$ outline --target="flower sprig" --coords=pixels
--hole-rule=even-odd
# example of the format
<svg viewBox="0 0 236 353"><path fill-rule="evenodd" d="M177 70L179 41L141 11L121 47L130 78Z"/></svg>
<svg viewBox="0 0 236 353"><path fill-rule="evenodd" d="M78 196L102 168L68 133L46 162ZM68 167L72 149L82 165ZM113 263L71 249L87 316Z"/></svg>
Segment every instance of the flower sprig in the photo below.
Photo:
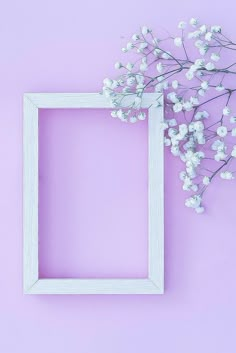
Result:
<svg viewBox="0 0 236 353"><path fill-rule="evenodd" d="M182 20L178 25L179 35L175 37L160 38L154 35L153 31L149 27L143 26L138 33L133 35L122 51L131 55L132 59L125 63L117 62L114 67L122 72L117 79L104 79L103 94L110 99L114 107L110 115L124 122L134 123L147 117L145 113L140 110L143 94L149 92L156 92L158 98L160 94L164 94L165 119L162 123L165 134L165 145L170 148L171 153L182 161L186 166L179 176L183 183L183 190L190 192L190 197L186 199L185 205L194 209L198 214L204 211L202 204L203 195L215 177L219 175L224 180L234 180L235 172L233 167L236 157L236 117L232 109L232 101L236 88L232 87L228 78L236 74L236 62L220 65L221 58L226 54L236 50L236 44L225 35L219 25L208 26L200 23L197 19L191 18L188 24ZM125 102L126 97L130 97L128 106ZM214 112L216 104L218 112Z"/></svg>

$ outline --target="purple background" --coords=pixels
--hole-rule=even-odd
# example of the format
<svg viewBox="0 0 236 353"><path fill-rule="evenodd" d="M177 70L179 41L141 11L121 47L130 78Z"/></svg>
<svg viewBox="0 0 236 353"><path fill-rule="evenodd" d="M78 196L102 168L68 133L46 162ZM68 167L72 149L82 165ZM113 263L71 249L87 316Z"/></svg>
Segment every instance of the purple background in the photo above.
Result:
<svg viewBox="0 0 236 353"><path fill-rule="evenodd" d="M148 0L138 5L137 1L121 1L116 3L109 1L30 1L4 1L1 8L0 35L1 53L0 58L1 100L0 125L1 195L0 201L1 213L0 231L1 237L0 256L1 278L0 309L0 350L5 353L34 352L116 353L125 352L171 352L197 353L201 352L230 353L235 351L236 292L235 273L236 260L235 217L235 203L236 193L235 182L222 184L216 180L204 199L208 207L207 214L199 216L183 206L185 195L176 174L182 167L177 160L166 154L166 190L165 277L166 291L164 296L24 296L22 292L22 98L23 92L91 92L100 90L103 78L114 74L113 63L121 57L120 48L127 37L136 31L139 25L146 24L154 28L163 27L174 33L178 21L196 16L209 23L224 25L226 31L232 38L236 38L235 18L235 2L228 0L221 3L210 1L179 1L159 2ZM112 272L118 274L119 269L128 276L136 273L141 277L145 272L145 238L141 238L134 251L136 261L143 242L144 253L140 253L140 262L132 263L126 255L127 272L117 255L114 259ZM127 134L133 137L138 148L138 135L145 137L145 125L126 130L102 114L101 119L104 129L110 130L117 147L116 133L127 135L123 147L128 145ZM49 143L47 134L53 126L58 129L52 137L57 141L61 138L64 121L61 116L60 126L54 123L55 113L49 113L47 122L41 125L45 129L43 141ZM146 223L146 212L140 198L145 202L145 173L137 181L143 190L136 206L141 215L139 226L144 227ZM49 274L53 271L71 271L75 257L71 261L68 268L55 269L54 263L50 264L46 254L44 260L45 268L41 268L42 273ZM136 165L132 165L132 174L145 164L145 154L139 162L135 154ZM107 254L102 267L96 270L109 277L105 264L111 260ZM87 265L83 272L93 271L91 259L86 258ZM116 230L117 220L107 224L111 230ZM134 233L126 240L129 248L134 241ZM113 242L104 246L104 252L112 250ZM135 187L128 183L127 192L135 193ZM65 149L70 147L70 135L64 142ZM123 166L127 163L129 155L123 154ZM55 155L54 163L56 168L57 158L52 145L50 152ZM130 227L134 227L131 219L124 217ZM121 252L121 238L118 242L118 251ZM100 129L97 123L92 129ZM70 130L69 122L64 128ZM100 145L101 154L105 145ZM48 162L45 154L45 168Z"/></svg>

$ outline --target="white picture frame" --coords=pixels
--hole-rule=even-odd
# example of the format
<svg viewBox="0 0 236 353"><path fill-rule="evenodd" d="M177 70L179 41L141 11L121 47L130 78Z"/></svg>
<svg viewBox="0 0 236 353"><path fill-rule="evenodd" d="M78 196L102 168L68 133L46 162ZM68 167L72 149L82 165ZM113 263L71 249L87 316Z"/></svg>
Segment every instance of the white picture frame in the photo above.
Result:
<svg viewBox="0 0 236 353"><path fill-rule="evenodd" d="M23 254L24 262L23 269L24 285L24 293L29 294L163 294L164 290L164 185L163 130L162 126L163 118L163 96L158 97L153 93L147 93L143 95L141 108L148 109L148 159L149 189L148 193L149 203L149 227L148 232L149 242L148 277L139 279L101 279L39 278L38 230L38 188L39 184L38 171L38 129L39 109L80 108L96 109L101 108L111 108L111 103L107 98L98 93L25 93L24 98L23 147L23 222L24 244ZM160 104L151 105L156 101Z"/></svg>

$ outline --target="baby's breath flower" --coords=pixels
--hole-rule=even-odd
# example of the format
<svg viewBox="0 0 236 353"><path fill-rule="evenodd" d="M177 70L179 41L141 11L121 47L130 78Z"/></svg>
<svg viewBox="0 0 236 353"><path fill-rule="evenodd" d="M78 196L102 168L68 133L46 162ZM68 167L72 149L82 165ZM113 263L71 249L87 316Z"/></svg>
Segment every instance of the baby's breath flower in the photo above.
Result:
<svg viewBox="0 0 236 353"><path fill-rule="evenodd" d="M178 103L179 101L178 97L177 96L176 92L171 92L167 94L167 98L173 103Z"/></svg>
<svg viewBox="0 0 236 353"><path fill-rule="evenodd" d="M200 27L199 29L202 34L205 34L207 31L207 27L205 24L201 26Z"/></svg>
<svg viewBox="0 0 236 353"><path fill-rule="evenodd" d="M226 116L230 115L231 111L231 109L227 106L225 107L224 107L223 111L223 115Z"/></svg>
<svg viewBox="0 0 236 353"><path fill-rule="evenodd" d="M139 49L141 52L148 47L148 43L146 42L142 42L141 44L140 42Z"/></svg>
<svg viewBox="0 0 236 353"><path fill-rule="evenodd" d="M200 195L195 195L191 197L187 199L186 198L185 205L188 207L194 208L195 209L199 207L200 207L201 203L202 200Z"/></svg>
<svg viewBox="0 0 236 353"><path fill-rule="evenodd" d="M178 28L181 29L185 29L187 25L187 23L183 21L180 21L178 25Z"/></svg>
<svg viewBox="0 0 236 353"><path fill-rule="evenodd" d="M182 42L182 38L180 37L176 37L174 40L174 42L175 46L180 47L181 47L183 43Z"/></svg>
<svg viewBox="0 0 236 353"><path fill-rule="evenodd" d="M199 120L204 119L209 117L209 113L206 111L201 111L197 112L194 116L195 120Z"/></svg>
<svg viewBox="0 0 236 353"><path fill-rule="evenodd" d="M134 66L135 65L129 62L126 64L126 66L127 70L131 71L133 68Z"/></svg>
<svg viewBox="0 0 236 353"><path fill-rule="evenodd" d="M194 74L193 71L189 70L190 71L187 71L185 75L188 80L192 80L194 78Z"/></svg>
<svg viewBox="0 0 236 353"><path fill-rule="evenodd" d="M223 85L222 84L218 84L220 85L217 85L215 89L217 90L215 91L219 91L219 92L224 90L225 89Z"/></svg>
<svg viewBox="0 0 236 353"><path fill-rule="evenodd" d="M208 81L202 81L201 85L202 89L207 90L209 86Z"/></svg>
<svg viewBox="0 0 236 353"><path fill-rule="evenodd" d="M160 73L164 72L163 71L163 65L160 61L156 66L156 70Z"/></svg>
<svg viewBox="0 0 236 353"><path fill-rule="evenodd" d="M115 110L111 112L111 116L114 118L118 117L117 116L117 111Z"/></svg>
<svg viewBox="0 0 236 353"><path fill-rule="evenodd" d="M123 66L120 62L116 62L115 65L115 69L119 69Z"/></svg>
<svg viewBox="0 0 236 353"><path fill-rule="evenodd" d="M172 83L172 87L173 89L177 89L179 86L179 84L178 80L173 80Z"/></svg>
<svg viewBox="0 0 236 353"><path fill-rule="evenodd" d="M134 41L138 41L140 38L138 34L133 34L132 37L133 42Z"/></svg>
<svg viewBox="0 0 236 353"><path fill-rule="evenodd" d="M208 176L204 176L203 180L203 184L205 185L209 185L211 180L210 179Z"/></svg>
<svg viewBox="0 0 236 353"><path fill-rule="evenodd" d="M201 206L202 207L199 207L195 208L196 213L200 214L205 212L205 208Z"/></svg>
<svg viewBox="0 0 236 353"><path fill-rule="evenodd" d="M216 33L220 33L221 31L221 26L217 25L215 25L211 27L211 32Z"/></svg>
<svg viewBox="0 0 236 353"><path fill-rule="evenodd" d="M177 126L177 122L176 119L173 118L169 120L168 123L170 127L174 127Z"/></svg>
<svg viewBox="0 0 236 353"><path fill-rule="evenodd" d="M137 117L135 116L131 116L129 119L130 122L133 123L137 122Z"/></svg>
<svg viewBox="0 0 236 353"><path fill-rule="evenodd" d="M222 179L226 180L230 180L234 179L233 173L229 171L223 171L225 172L221 172L220 175Z"/></svg>
<svg viewBox="0 0 236 353"><path fill-rule="evenodd" d="M233 128L231 132L232 136L235 137L236 135L236 128Z"/></svg>
<svg viewBox="0 0 236 353"><path fill-rule="evenodd" d="M212 61L218 62L220 58L220 54L216 53L212 53L211 56L211 60L214 60Z"/></svg>
<svg viewBox="0 0 236 353"><path fill-rule="evenodd" d="M211 32L207 32L205 35L205 40L210 41L211 41L212 37L213 34Z"/></svg>
<svg viewBox="0 0 236 353"><path fill-rule="evenodd" d="M151 32L151 28L150 30L147 26L143 26L141 31L144 36Z"/></svg>
<svg viewBox="0 0 236 353"><path fill-rule="evenodd" d="M180 102L175 104L174 103L173 109L175 113L177 113L181 111L182 111L183 107L183 106Z"/></svg>
<svg viewBox="0 0 236 353"><path fill-rule="evenodd" d="M225 137L226 136L228 132L227 127L223 126L221 126L217 128L217 135L221 137Z"/></svg>
<svg viewBox="0 0 236 353"><path fill-rule="evenodd" d="M140 65L140 71L147 71L148 67L148 64L146 62L142 62Z"/></svg>
<svg viewBox="0 0 236 353"><path fill-rule="evenodd" d="M163 59L167 59L167 60L171 58L171 54L168 50L168 52L165 52L161 55Z"/></svg>
<svg viewBox="0 0 236 353"><path fill-rule="evenodd" d="M171 140L170 139L165 137L164 140L165 147L166 146L170 146L171 144Z"/></svg>
<svg viewBox="0 0 236 353"><path fill-rule="evenodd" d="M236 116L232 116L230 119L230 123L232 124L236 123Z"/></svg>
<svg viewBox="0 0 236 353"><path fill-rule="evenodd" d="M211 71L215 69L215 65L211 62L208 62L205 66L206 70Z"/></svg>
<svg viewBox="0 0 236 353"><path fill-rule="evenodd" d="M192 25L194 27L196 27L198 24L198 20L195 18L191 18L189 22L191 26Z"/></svg>
<svg viewBox="0 0 236 353"><path fill-rule="evenodd" d="M232 150L231 155L232 157L236 158L236 145L234 145Z"/></svg>
<svg viewBox="0 0 236 353"><path fill-rule="evenodd" d="M145 120L146 116L145 112L140 112L137 117L138 117L139 120Z"/></svg>

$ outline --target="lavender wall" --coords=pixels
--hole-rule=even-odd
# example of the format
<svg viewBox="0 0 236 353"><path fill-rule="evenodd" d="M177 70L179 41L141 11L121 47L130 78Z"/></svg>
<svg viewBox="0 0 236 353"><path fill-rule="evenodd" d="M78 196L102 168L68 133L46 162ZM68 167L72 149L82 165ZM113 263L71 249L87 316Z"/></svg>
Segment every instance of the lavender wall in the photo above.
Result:
<svg viewBox="0 0 236 353"><path fill-rule="evenodd" d="M16 0L2 3L0 27L0 68L1 92L0 123L1 195L0 199L1 215L0 230L1 238L0 255L1 277L0 310L0 351L4 353L35 352L125 353L132 352L171 352L197 353L201 352L230 353L235 351L235 321L236 309L235 296L236 292L235 273L236 260L235 217L235 203L236 193L235 182L221 185L217 180L207 193L205 201L209 206L206 214L199 216L183 207L185 196L181 190L181 185L176 176L181 167L178 162L166 153L166 254L165 259L166 291L164 296L25 296L22 292L22 94L27 91L44 92L90 92L100 90L103 77L114 74L113 63L120 58L120 48L127 37L141 24L148 24L154 28L163 27L173 31L179 20L195 16L205 21L224 25L226 32L235 38L235 2L230 0L220 3L198 0L159 2L148 0L141 4L134 0L114 2L108 1L42 1ZM130 264L126 275L136 273L142 276L145 271L145 240L141 239L134 254L136 260L143 243L144 252L140 257L140 263ZM109 121L103 115L101 122L114 135L124 129ZM145 211L139 198L137 207L141 216L140 227L145 226ZM45 135L43 141L47 141L47 129L54 124L52 115L45 125ZM48 273L55 270L44 257L45 268L40 269ZM113 270L117 271L119 264L122 272L126 270L117 256ZM135 128L142 140L146 126ZM109 247L100 247L105 253L112 248L112 241ZM142 186L145 178L144 174L137 180ZM115 229L117 223L109 221L108 226ZM59 140L61 124L54 139ZM137 163L130 172L134 172L141 166ZM145 201L145 189L140 197ZM145 155L140 162L145 166ZM124 155L124 164L129 156ZM134 239L128 239L129 246Z"/></svg>

